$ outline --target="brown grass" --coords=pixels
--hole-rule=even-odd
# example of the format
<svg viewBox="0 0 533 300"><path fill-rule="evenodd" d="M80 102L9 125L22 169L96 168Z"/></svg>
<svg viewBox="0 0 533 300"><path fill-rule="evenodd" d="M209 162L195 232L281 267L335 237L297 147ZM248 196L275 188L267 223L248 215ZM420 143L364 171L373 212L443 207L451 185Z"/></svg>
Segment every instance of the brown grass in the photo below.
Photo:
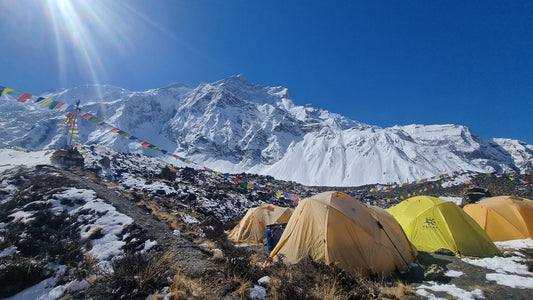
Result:
<svg viewBox="0 0 533 300"><path fill-rule="evenodd" d="M249 281L248 281L245 279L235 276L233 280L239 284L239 286L236 291L236 294L240 296L242 300L243 299L248 299L250 294L251 286L252 288L252 283Z"/></svg>
<svg viewBox="0 0 533 300"><path fill-rule="evenodd" d="M312 290L312 294L316 297L320 299L329 300L333 300L339 298L336 296L340 293L337 290L338 282L334 279L329 279L324 282L320 284L315 284L315 286Z"/></svg>
<svg viewBox="0 0 533 300"><path fill-rule="evenodd" d="M380 292L382 295L393 296L399 299L401 299L408 295L412 295L416 294L414 290L411 286L407 285L400 281L398 281L392 286L381 286L380 288Z"/></svg>
<svg viewBox="0 0 533 300"><path fill-rule="evenodd" d="M159 207L156 203L152 202L142 201L136 205L145 205L151 212L151 214L155 216L160 220L164 222L166 222L174 229L182 229L179 225L182 221L179 219L174 215L166 212L163 208Z"/></svg>
<svg viewBox="0 0 533 300"><path fill-rule="evenodd" d="M103 237L102 230L103 228L100 226L96 226L98 227L93 228L88 238L90 240L97 239Z"/></svg>
<svg viewBox="0 0 533 300"><path fill-rule="evenodd" d="M212 258L211 258L212 260L222 262L224 259L224 255L222 251L215 251L213 254Z"/></svg>
<svg viewBox="0 0 533 300"><path fill-rule="evenodd" d="M203 297L201 290L201 286L197 282L182 275L179 271L172 279L168 292L172 295L173 299L177 299L198 298Z"/></svg>
<svg viewBox="0 0 533 300"><path fill-rule="evenodd" d="M492 288L488 286L484 286L477 285L473 286L469 286L468 289L470 291L474 291L472 290L478 289L484 292L491 293L495 293L495 289Z"/></svg>
<svg viewBox="0 0 533 300"><path fill-rule="evenodd" d="M171 252L164 252L161 256L150 259L146 267L138 272L137 277L138 284L140 288L144 288L147 283L151 282L153 278L160 274L164 274L168 270L177 270L179 267L178 260L176 254Z"/></svg>

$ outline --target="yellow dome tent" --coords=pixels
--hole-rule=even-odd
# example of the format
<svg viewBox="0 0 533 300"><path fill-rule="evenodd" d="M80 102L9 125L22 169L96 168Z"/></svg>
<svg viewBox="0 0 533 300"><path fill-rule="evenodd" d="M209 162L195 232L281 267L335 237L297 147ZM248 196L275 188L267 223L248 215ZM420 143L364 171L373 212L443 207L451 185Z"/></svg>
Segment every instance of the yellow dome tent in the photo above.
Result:
<svg viewBox="0 0 533 300"><path fill-rule="evenodd" d="M528 199L512 196L499 196L483 200L476 204L469 204L462 209L473 218L486 232L493 241L502 241L520 239L533 238L533 201Z"/></svg>
<svg viewBox="0 0 533 300"><path fill-rule="evenodd" d="M292 208L282 207L274 205L265 205L258 207L250 208L245 215L236 226L232 229L228 235L228 239L230 239L237 243L247 243L251 244L262 245L263 241L266 237L266 231L267 225L274 224L280 224L288 222L293 210Z"/></svg>
<svg viewBox="0 0 533 300"><path fill-rule="evenodd" d="M448 249L459 255L468 256L491 256L499 253L498 249L483 230L473 219L454 203L430 196L416 196L403 201L391 208L386 210L393 215L403 228L408 238L415 246L420 251L432 252L442 248Z"/></svg>
<svg viewBox="0 0 533 300"><path fill-rule="evenodd" d="M283 233L277 245L270 254L269 261L282 255L285 263L296 263L302 259L310 256L313 260L335 265L341 269L357 272L363 275L375 274L384 275L389 274L397 270L407 270L416 257L417 252L413 245L408 241L401 227L388 212L382 209L371 207L344 193L331 191L318 194L302 200L296 208Z"/></svg>

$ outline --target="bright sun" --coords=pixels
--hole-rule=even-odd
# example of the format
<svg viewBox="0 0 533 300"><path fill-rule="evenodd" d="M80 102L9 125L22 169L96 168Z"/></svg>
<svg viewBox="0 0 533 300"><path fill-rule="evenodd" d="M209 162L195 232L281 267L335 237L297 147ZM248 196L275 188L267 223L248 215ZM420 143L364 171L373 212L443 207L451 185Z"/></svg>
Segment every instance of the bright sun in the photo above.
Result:
<svg viewBox="0 0 533 300"><path fill-rule="evenodd" d="M111 55L117 52L122 52L132 46L129 37L132 33L130 24L135 15L132 10L119 1L101 1L97 0L85 1L53 0L46 0L41 3L43 12L54 34L57 59L61 76L67 76L67 68L73 68L66 65L68 61L76 61L78 72L88 73L93 82L98 82L101 76L106 76L106 67L103 59L105 55Z"/></svg>

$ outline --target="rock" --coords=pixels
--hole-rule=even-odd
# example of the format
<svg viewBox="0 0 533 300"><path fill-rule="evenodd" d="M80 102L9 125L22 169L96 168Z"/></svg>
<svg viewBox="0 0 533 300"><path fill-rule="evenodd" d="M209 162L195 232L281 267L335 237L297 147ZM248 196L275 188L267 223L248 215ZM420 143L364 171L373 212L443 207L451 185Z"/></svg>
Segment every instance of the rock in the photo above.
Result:
<svg viewBox="0 0 533 300"><path fill-rule="evenodd" d="M448 249L444 248L442 248L435 250L434 253L444 255L451 256L455 256L455 253L452 251Z"/></svg>
<svg viewBox="0 0 533 300"><path fill-rule="evenodd" d="M473 203L477 203L480 199L492 196L488 189L486 188L481 187L477 186L469 186L463 190L461 194L462 196L462 201L461 206L462 206Z"/></svg>
<svg viewBox="0 0 533 300"><path fill-rule="evenodd" d="M436 280L444 276L445 270L440 266L436 264L433 264L429 266L424 273L424 278L425 280L429 280L431 281Z"/></svg>
<svg viewBox="0 0 533 300"><path fill-rule="evenodd" d="M176 176L177 171L175 168L166 166L168 167L164 167L161 171L160 176L163 180L164 179L174 182L177 176L177 174Z"/></svg>

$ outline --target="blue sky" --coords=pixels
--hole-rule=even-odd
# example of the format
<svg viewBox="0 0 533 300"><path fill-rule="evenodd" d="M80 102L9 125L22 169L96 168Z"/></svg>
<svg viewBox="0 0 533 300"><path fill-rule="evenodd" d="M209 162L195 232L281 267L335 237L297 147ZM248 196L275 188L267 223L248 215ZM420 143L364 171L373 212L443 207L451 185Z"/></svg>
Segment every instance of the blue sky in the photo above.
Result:
<svg viewBox="0 0 533 300"><path fill-rule="evenodd" d="M298 104L304 105L308 103L364 123L385 127L410 124L459 124L467 126L476 134L484 138L503 137L518 139L533 145L533 1L280 1L226 0L92 1L1 0L0 5L0 85L35 94L53 88L71 87L89 83L109 84L132 90L145 90L175 83L213 82L233 75L244 74L251 82L266 86L285 86Z"/></svg>

